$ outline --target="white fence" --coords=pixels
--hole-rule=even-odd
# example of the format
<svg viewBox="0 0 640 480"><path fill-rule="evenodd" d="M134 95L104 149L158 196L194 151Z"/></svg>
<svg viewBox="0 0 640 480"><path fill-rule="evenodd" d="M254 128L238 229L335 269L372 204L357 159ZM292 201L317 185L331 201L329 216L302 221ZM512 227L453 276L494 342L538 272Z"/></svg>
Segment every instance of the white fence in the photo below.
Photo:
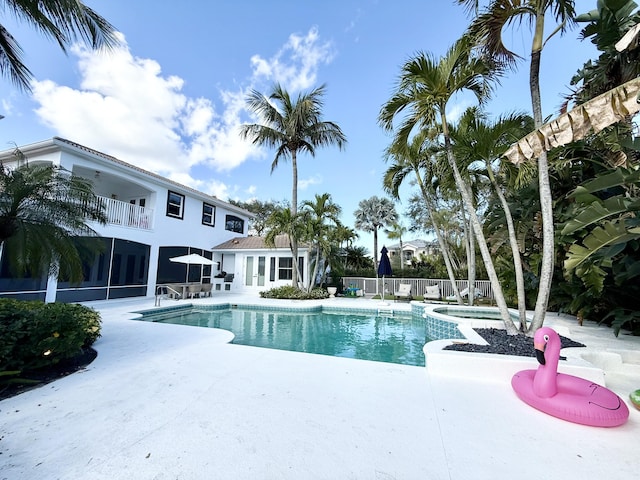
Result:
<svg viewBox="0 0 640 480"><path fill-rule="evenodd" d="M385 291L388 294L392 294L397 290L400 283L411 284L411 291L414 296L423 296L427 286L439 285L442 298L454 295L453 289L451 283L448 279L398 278L388 278L384 277ZM373 295L382 291L382 277L377 278L357 277L343 277L342 281L345 288L352 287L362 289L366 295ZM490 281L486 280L476 280L475 285L475 290L483 297L490 299L494 298ZM468 280L456 280L457 288L461 291L468 287Z"/></svg>

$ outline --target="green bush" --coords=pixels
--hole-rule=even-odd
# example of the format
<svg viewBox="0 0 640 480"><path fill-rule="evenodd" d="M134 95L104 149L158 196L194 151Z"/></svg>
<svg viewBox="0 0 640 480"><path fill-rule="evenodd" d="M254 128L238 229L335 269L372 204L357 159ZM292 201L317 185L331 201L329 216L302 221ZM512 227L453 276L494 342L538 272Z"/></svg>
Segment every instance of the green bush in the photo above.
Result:
<svg viewBox="0 0 640 480"><path fill-rule="evenodd" d="M263 298L290 299L306 300L311 299L323 299L329 296L325 288L314 288L310 293L292 286L281 286L283 287L278 287L265 291L260 292L260 296Z"/></svg>
<svg viewBox="0 0 640 480"><path fill-rule="evenodd" d="M52 303L48 304L38 301L19 301L11 299L0 299L0 372L12 370L26 372L53 365L64 359L73 358L95 342L100 335L101 322L99 313L91 308L74 304Z"/></svg>

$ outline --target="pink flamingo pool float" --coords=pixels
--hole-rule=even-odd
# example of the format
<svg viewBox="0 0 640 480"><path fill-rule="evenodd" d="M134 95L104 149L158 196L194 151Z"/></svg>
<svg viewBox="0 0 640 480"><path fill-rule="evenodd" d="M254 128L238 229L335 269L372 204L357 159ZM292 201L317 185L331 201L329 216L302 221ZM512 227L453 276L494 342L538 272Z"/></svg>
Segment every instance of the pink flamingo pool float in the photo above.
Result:
<svg viewBox="0 0 640 480"><path fill-rule="evenodd" d="M591 426L610 427L622 425L628 419L629 411L625 402L611 390L585 379L557 372L561 346L559 335L552 328L542 327L535 332L534 345L539 365L537 370L524 370L515 374L512 379L512 387L520 399L531 406L547 414L572 422Z"/></svg>

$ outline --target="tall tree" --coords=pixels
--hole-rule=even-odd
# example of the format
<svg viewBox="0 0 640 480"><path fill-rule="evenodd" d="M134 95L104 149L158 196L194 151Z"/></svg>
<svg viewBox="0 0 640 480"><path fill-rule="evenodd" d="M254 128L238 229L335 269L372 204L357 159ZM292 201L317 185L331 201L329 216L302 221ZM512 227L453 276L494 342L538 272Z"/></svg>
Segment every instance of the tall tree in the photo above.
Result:
<svg viewBox="0 0 640 480"><path fill-rule="evenodd" d="M266 228L266 223L270 215L275 211L282 208L286 205L288 209L288 203L283 201L278 202L271 200L267 201L263 201L255 199L247 202L238 201L230 199L229 202L230 203L246 210L253 214L249 224L250 236L254 230L256 236L262 236Z"/></svg>
<svg viewBox="0 0 640 480"><path fill-rule="evenodd" d="M398 216L393 203L388 199L375 196L359 202L359 208L354 212L355 220L355 228L364 231L373 233L374 241L374 268L378 269L378 233L379 229L392 224L397 221Z"/></svg>
<svg viewBox="0 0 640 480"><path fill-rule="evenodd" d="M8 258L10 270L20 277L26 274L37 275L61 276L75 283L82 280L82 260L77 243L81 237L97 236L95 232L86 222L107 223L104 208L93 192L91 183L53 165L31 165L25 164L12 169L0 166L0 251L11 252Z"/></svg>
<svg viewBox="0 0 640 480"><path fill-rule="evenodd" d="M17 0L3 0L1 10L4 15L10 14L20 21L31 26L56 42L64 52L75 41L80 39L89 44L92 48L111 47L115 46L119 41L111 24L92 9L79 0L43 0L39 1ZM33 77L32 73L22 60L22 50L16 38L0 23L0 73L11 80L16 86L25 91L30 91L30 81Z"/></svg>
<svg viewBox="0 0 640 480"><path fill-rule="evenodd" d="M535 127L539 128L543 123L540 83L540 71L542 52L548 40L557 33L565 31L568 26L572 24L575 13L573 0L492 0L476 17L469 29L470 34L485 53L504 63L514 65L519 57L516 53L506 47L503 41L505 27L527 23L532 26L533 32L529 69L529 88ZM538 178L542 221L543 225L543 246L542 259L539 276L539 286L533 321L530 326L530 334L543 325L547 308L553 275L555 251L552 198L547 153L543 149L538 157ZM548 11L552 13L553 18L559 26L545 39L545 25ZM463 4L478 12L479 0L456 0L458 4Z"/></svg>
<svg viewBox="0 0 640 480"><path fill-rule="evenodd" d="M435 190L427 179L438 178L437 165L431 160L436 151L431 148L432 144L429 131L423 130L414 136L408 144L404 141L395 141L386 149L386 160L392 162L384 174L383 185L386 191L394 198L398 199L401 185L412 175L420 191L422 203L427 212L428 220L432 225L456 299L461 305L463 301L458 289L454 270L451 260L450 249L442 233L442 226L436 215L436 204L437 200Z"/></svg>
<svg viewBox="0 0 640 480"><path fill-rule="evenodd" d="M497 162L510 145L533 127L532 118L524 115L513 114L499 117L495 122L488 121L486 116L476 108L470 108L464 113L455 129L451 133L457 158L464 159L467 165L478 161L484 163L484 172L489 180L503 210L514 267L521 330L525 328L527 322L526 311L525 282L517 233L509 205L504 192L504 182L499 182L502 176L493 171Z"/></svg>
<svg viewBox="0 0 640 480"><path fill-rule="evenodd" d="M253 89L247 99L247 107L259 117L263 124L246 124L241 126L240 134L242 138L250 139L254 145L265 146L277 150L271 168L271 173L278 165L280 160L291 159L293 178L292 186L291 213L294 218L297 214L298 202L297 196L298 182L297 156L299 152L305 152L314 157L317 147L336 145L341 150L347 143L345 135L336 123L322 120L322 98L326 89L325 84L308 93L301 93L294 101L286 90L276 84L268 97ZM294 263L297 262L298 238L292 238L292 252L294 256ZM297 285L297 273L294 268L293 286Z"/></svg>
<svg viewBox="0 0 640 480"><path fill-rule="evenodd" d="M436 126L441 129L448 164L466 207L487 272L501 316L507 330L511 334L517 334L517 329L510 316L508 309L486 240L483 234L482 226L475 210L472 194L461 174L452 148L447 117L447 105L455 94L467 90L474 94L479 102L484 102L489 96L491 89L491 82L500 72L496 65L484 58L473 53L471 37L463 36L439 59L430 54L421 53L406 62L402 69L396 91L388 102L382 107L379 117L380 125L392 131L396 117L408 109L395 134L396 141L406 141L413 131Z"/></svg>

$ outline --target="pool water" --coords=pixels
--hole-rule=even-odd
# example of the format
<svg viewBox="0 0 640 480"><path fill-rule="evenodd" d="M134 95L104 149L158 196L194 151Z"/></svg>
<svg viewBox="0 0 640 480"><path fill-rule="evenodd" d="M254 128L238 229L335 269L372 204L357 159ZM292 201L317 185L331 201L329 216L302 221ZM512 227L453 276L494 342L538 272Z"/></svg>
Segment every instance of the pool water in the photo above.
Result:
<svg viewBox="0 0 640 480"><path fill-rule="evenodd" d="M236 344L375 361L417 366L425 366L423 347L428 341L424 319L419 316L408 315L381 315L376 313L324 312L266 311L238 308L211 310L185 309L158 314L143 312L141 320L204 327L225 329L236 335L232 343Z"/></svg>

